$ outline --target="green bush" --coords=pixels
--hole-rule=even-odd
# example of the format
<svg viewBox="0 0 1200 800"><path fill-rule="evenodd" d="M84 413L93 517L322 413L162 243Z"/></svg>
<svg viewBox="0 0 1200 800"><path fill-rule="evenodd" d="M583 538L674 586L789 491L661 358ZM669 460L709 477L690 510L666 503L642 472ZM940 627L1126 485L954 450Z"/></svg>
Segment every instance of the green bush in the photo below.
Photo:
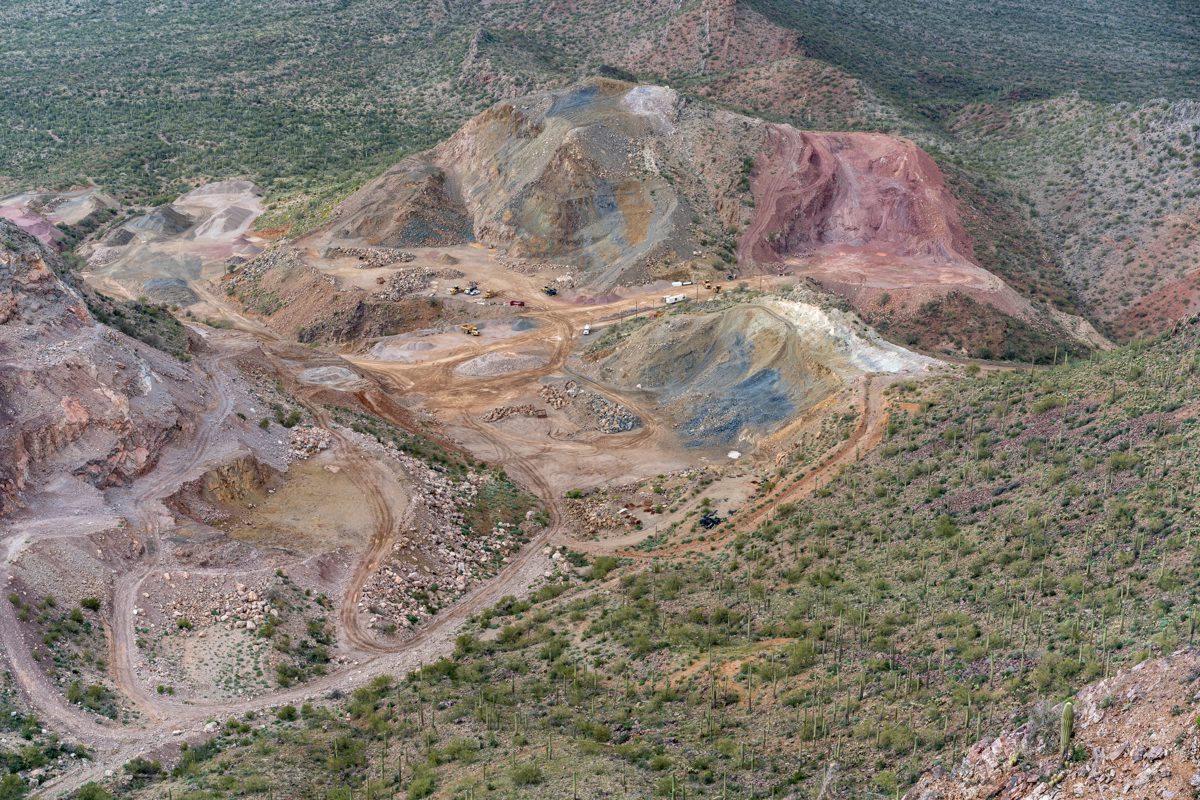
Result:
<svg viewBox="0 0 1200 800"><path fill-rule="evenodd" d="M514 765L510 771L510 778L515 786L526 786L539 784L543 782L544 776L540 767L535 762L527 762Z"/></svg>
<svg viewBox="0 0 1200 800"><path fill-rule="evenodd" d="M90 782L83 785L78 791L75 796L76 800L112 800L113 795L102 786L94 782Z"/></svg>

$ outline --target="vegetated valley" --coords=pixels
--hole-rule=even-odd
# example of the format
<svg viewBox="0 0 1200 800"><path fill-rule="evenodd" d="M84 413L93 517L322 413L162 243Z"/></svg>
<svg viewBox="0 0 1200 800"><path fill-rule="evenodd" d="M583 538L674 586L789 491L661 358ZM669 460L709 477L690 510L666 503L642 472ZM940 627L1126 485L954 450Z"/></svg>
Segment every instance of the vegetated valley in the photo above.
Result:
<svg viewBox="0 0 1200 800"><path fill-rule="evenodd" d="M1189 3L804 3L753 0L207 3L165 6L17 2L0 38L0 586L0 798L442 798L1177 798L1196 793L1200 760L1196 510L1200 472L1200 294L1196 186L1200 184L1200 18Z"/></svg>

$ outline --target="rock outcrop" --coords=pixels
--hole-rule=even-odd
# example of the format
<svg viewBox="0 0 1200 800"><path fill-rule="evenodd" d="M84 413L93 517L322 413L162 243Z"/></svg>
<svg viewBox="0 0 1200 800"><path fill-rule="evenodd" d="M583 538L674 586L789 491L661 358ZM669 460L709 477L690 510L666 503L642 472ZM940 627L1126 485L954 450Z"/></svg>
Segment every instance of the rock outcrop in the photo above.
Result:
<svg viewBox="0 0 1200 800"><path fill-rule="evenodd" d="M49 465L99 488L125 483L151 466L158 450L179 431L189 426L188 417L203 406L190 381L191 369L173 357L96 322L90 314L84 293L63 281L64 269L58 257L33 237L6 221L0 221L0 517L16 509Z"/></svg>
<svg viewBox="0 0 1200 800"><path fill-rule="evenodd" d="M1200 650L1186 649L1166 658L1144 662L1082 690L1073 702L1073 732L1065 747L1060 742L1061 705L1036 708L1025 725L976 744L951 772L939 767L928 773L905 795L906 800L1014 800L1129 797L1177 800L1194 796L1200 786L1200 729L1197 725L1197 704L1200 698Z"/></svg>

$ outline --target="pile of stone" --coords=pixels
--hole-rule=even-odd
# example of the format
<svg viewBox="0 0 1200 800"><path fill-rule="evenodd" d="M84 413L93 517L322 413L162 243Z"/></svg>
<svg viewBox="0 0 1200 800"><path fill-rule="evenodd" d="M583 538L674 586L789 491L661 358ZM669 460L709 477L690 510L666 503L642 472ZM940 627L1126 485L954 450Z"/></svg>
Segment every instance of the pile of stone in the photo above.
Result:
<svg viewBox="0 0 1200 800"><path fill-rule="evenodd" d="M644 421L626 407L600 395L590 392L585 392L583 396L583 405L594 419L596 429L605 433L618 433L630 431L642 427Z"/></svg>
<svg viewBox="0 0 1200 800"><path fill-rule="evenodd" d="M307 459L328 448L332 439L332 434L327 429L311 426L291 428L289 439L288 461L294 461Z"/></svg>
<svg viewBox="0 0 1200 800"><path fill-rule="evenodd" d="M239 265L227 265L227 270L233 275L226 285L227 291L231 292L239 285L254 282L261 278L266 272L277 267L295 267L302 266L303 262L296 252L286 247L278 247L263 252Z"/></svg>
<svg viewBox="0 0 1200 800"><path fill-rule="evenodd" d="M329 247L324 255L328 258L356 257L360 262L355 266L359 269L374 269L386 267L396 263L404 263L413 261L415 257L414 253L394 248Z"/></svg>
<svg viewBox="0 0 1200 800"><path fill-rule="evenodd" d="M537 418L545 418L547 414L546 410L538 408L528 404L514 406L503 406L492 409L481 416L481 420L485 422L497 422L512 416L521 416Z"/></svg>
<svg viewBox="0 0 1200 800"><path fill-rule="evenodd" d="M627 529L634 530L641 529L643 522L633 513L634 507L624 507L601 495L597 495L569 501L567 505L567 514L575 529L582 531L587 538L594 539L602 532Z"/></svg>
<svg viewBox="0 0 1200 800"><path fill-rule="evenodd" d="M527 538L520 526L499 522L489 530L473 530L467 525L466 513L475 503L481 486L490 479L483 474L468 472L461 480L428 467L424 463L388 446L393 456L405 466L414 483L414 499L422 506L415 515L419 525L408 529L398 536L386 561L371 577L363 589L359 610L367 614L367 626L391 634L413 630L441 609L453 603L478 583L495 575Z"/></svg>
<svg viewBox="0 0 1200 800"><path fill-rule="evenodd" d="M424 290L428 287L431 280L436 276L437 272L428 268L407 268L395 272L386 279L384 288L374 294L376 298L391 301L396 301Z"/></svg>
<svg viewBox="0 0 1200 800"><path fill-rule="evenodd" d="M235 587L235 595L228 599L216 617L216 623L225 625L231 630L242 628L249 630L256 630L266 622L268 616L278 617L279 613L263 595L267 587L261 586L256 590L238 582Z"/></svg>
<svg viewBox="0 0 1200 800"><path fill-rule="evenodd" d="M596 393L580 388L575 381L569 380L561 385L545 384L540 387L539 394L546 404L555 409L562 409L572 406L568 416L583 429L609 433L627 432L642 427L644 423L642 419L625 406Z"/></svg>
<svg viewBox="0 0 1200 800"><path fill-rule="evenodd" d="M232 593L223 579L215 580L202 576L197 581L186 571L161 573L164 592L151 589L152 583L148 582L139 602L133 612L139 626L155 627L153 621L156 616L169 631L179 631L179 620L186 619L195 635L201 638L206 637L205 628L217 625L232 630L242 629L256 630L264 624L269 616L279 617L279 611L270 604L266 597L271 579L263 579L252 587L237 581Z"/></svg>
<svg viewBox="0 0 1200 800"><path fill-rule="evenodd" d="M465 273L455 269L447 269L435 270L425 267L418 267L399 270L393 273L385 279L381 276L376 281L385 287L373 294L375 298L390 301L397 301L427 289L434 278L452 280L464 277Z"/></svg>
<svg viewBox="0 0 1200 800"><path fill-rule="evenodd" d="M551 569L544 571L543 577L548 580L552 580L556 578L563 580L570 578L576 571L566 556L565 547L560 545L552 548L548 546L542 549L542 554L549 559Z"/></svg>
<svg viewBox="0 0 1200 800"><path fill-rule="evenodd" d="M518 274L527 275L535 275L548 270L555 269L561 269L560 265L552 264L548 262L533 261L517 258L511 258L504 256L498 256L497 261L507 270Z"/></svg>
<svg viewBox="0 0 1200 800"><path fill-rule="evenodd" d="M574 396L577 391L572 382L568 382L567 387L561 387L550 385L543 385L539 390L539 394L545 402L553 408L557 409L561 409L573 402Z"/></svg>

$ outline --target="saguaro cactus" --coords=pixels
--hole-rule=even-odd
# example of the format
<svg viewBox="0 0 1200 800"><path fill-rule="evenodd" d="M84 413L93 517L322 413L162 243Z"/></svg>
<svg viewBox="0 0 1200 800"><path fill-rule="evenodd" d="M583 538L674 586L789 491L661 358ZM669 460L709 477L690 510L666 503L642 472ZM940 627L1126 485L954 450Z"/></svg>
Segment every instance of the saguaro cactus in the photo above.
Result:
<svg viewBox="0 0 1200 800"><path fill-rule="evenodd" d="M1070 742L1073 731L1073 704L1068 700L1063 706L1060 724L1060 761L1065 762L1070 748Z"/></svg>

